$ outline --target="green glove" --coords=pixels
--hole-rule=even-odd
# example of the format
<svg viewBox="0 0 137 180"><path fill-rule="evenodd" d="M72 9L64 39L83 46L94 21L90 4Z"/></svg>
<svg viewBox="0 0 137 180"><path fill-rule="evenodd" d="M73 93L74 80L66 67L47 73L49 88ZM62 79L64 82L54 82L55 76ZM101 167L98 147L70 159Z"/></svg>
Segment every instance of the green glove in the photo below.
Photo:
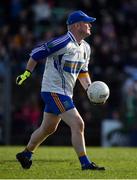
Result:
<svg viewBox="0 0 137 180"><path fill-rule="evenodd" d="M16 84L20 86L21 85L25 82L23 81L26 81L31 75L32 74L29 70L25 70L25 72L17 77L16 80Z"/></svg>

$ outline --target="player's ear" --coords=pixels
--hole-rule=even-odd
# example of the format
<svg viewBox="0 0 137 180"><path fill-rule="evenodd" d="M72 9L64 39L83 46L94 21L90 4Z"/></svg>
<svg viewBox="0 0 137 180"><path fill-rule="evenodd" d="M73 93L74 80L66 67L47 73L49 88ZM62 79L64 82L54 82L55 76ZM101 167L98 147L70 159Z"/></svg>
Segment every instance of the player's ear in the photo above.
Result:
<svg viewBox="0 0 137 180"><path fill-rule="evenodd" d="M79 21L78 23L74 23L74 28L79 28L80 26Z"/></svg>

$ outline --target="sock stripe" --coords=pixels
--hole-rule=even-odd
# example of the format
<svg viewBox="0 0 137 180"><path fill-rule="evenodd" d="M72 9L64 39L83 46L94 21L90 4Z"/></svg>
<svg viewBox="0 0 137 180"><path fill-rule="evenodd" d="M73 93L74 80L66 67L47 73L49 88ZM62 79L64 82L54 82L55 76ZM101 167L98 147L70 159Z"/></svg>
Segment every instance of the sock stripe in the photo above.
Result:
<svg viewBox="0 0 137 180"><path fill-rule="evenodd" d="M84 156L86 156L86 153L85 152L81 152L80 154L79 152L79 157Z"/></svg>

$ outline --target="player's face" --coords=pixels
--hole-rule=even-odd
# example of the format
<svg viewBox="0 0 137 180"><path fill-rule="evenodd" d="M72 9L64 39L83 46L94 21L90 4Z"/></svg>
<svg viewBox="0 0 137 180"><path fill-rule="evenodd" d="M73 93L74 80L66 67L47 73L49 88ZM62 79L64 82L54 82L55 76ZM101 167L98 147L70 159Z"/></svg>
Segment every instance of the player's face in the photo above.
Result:
<svg viewBox="0 0 137 180"><path fill-rule="evenodd" d="M80 22L79 25L79 31L81 34L82 35L84 36L82 37L86 37L90 35L91 35L91 27L92 27L91 23L87 22Z"/></svg>

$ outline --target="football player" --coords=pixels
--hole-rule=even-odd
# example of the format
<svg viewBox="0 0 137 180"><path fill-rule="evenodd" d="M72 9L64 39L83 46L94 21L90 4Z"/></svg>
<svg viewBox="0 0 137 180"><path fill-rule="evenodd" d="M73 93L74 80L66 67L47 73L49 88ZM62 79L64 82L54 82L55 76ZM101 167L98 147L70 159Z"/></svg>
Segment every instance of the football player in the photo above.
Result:
<svg viewBox="0 0 137 180"><path fill-rule="evenodd" d="M88 71L88 66L90 58L90 46L84 39L91 35L92 22L96 21L96 18L91 17L79 10L73 12L68 16L67 23L68 31L65 35L55 38L48 42L46 42L35 48L34 48L30 54L30 57L27 63L25 72L17 77L16 81L17 85L21 85L29 78L30 78L33 71L38 62L43 59L46 59L45 69L44 71L41 90L41 95L45 104L44 112L43 116L43 120L39 128L35 130L32 134L30 139L25 149L21 152L16 155L17 160L20 162L23 168L28 169L32 166L32 156L37 148L47 137L55 132L61 119L70 127L71 131L72 144L76 152L81 165L82 170L105 170L105 168L97 165L88 158L86 151L84 133L84 122L82 118L76 108L73 102L73 89L78 78L85 91L91 83L91 80Z"/></svg>

